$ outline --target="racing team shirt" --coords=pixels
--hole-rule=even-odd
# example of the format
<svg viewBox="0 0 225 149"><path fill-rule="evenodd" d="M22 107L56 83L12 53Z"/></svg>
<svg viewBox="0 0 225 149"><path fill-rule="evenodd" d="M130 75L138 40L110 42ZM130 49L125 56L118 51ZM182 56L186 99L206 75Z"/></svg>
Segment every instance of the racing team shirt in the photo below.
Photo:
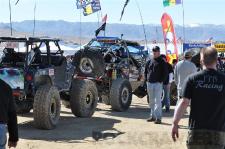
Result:
<svg viewBox="0 0 225 149"><path fill-rule="evenodd" d="M187 98L191 100L191 103L190 108L191 108L189 120L189 125L190 129L204 129L217 131L221 131L225 132L225 75L213 69L207 69L199 72L190 76L186 81L184 85L183 96L183 97Z"/></svg>

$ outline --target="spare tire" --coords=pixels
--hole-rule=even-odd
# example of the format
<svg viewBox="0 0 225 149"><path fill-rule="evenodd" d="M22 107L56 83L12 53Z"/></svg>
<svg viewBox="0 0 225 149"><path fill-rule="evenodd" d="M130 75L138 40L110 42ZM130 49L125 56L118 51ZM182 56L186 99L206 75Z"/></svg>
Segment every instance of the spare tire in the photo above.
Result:
<svg viewBox="0 0 225 149"><path fill-rule="evenodd" d="M75 73L77 73L79 75L89 77L99 77L103 75L105 70L105 65L103 57L101 53L101 52L98 51L94 49L88 48L84 49L83 49L75 53L73 60L73 63L76 69L75 68Z"/></svg>

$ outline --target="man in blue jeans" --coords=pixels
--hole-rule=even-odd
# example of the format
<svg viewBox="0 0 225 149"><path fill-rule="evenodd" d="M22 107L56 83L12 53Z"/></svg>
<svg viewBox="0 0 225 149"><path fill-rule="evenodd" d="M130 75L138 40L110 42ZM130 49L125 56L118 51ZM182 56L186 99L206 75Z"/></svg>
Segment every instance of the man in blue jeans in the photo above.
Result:
<svg viewBox="0 0 225 149"><path fill-rule="evenodd" d="M9 135L8 144L9 148L18 146L17 145L18 137L17 117L16 115L15 104L12 93L12 88L11 90L10 86L0 79L0 119L0 149L5 149L6 144L7 140L6 134L8 128Z"/></svg>
<svg viewBox="0 0 225 149"><path fill-rule="evenodd" d="M166 80L168 73L168 71L166 63L160 56L160 48L157 46L156 46L152 48L153 54L153 58L148 61L147 62L145 68L145 73L144 71L145 76L145 80L147 84L147 93L148 91L150 110L151 108L150 117L146 120L149 122L155 122L155 124L161 124L162 114L162 110L161 97L162 93L163 85L164 80Z"/></svg>

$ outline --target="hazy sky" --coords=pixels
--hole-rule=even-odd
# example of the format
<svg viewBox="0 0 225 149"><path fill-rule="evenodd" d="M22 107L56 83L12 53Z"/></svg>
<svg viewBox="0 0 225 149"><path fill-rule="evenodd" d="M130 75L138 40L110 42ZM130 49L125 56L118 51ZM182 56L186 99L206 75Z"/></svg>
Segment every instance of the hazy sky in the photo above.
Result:
<svg viewBox="0 0 225 149"><path fill-rule="evenodd" d="M164 8L162 2L164 0L131 0L126 8L124 16L122 20L123 21L119 21L121 11L125 0L100 0L102 8L100 15L108 14L108 23L122 23L137 24L141 24L141 21L138 9L136 3L136 1L139 3L145 24L160 24L160 20L163 12L169 13L172 17L175 24L182 24L182 11L183 13L182 5L173 6ZM12 21L33 20L33 10L35 1L37 2L36 19L39 20L64 20L72 22L80 22L80 10L77 10L76 7L75 0L22 0L15 7L15 2L18 0L11 0L12 6ZM184 0L185 24L225 24L224 14L225 14L225 0ZM8 0L0 0L0 22L9 22L9 13ZM89 16L81 16L82 22L98 22L98 12Z"/></svg>

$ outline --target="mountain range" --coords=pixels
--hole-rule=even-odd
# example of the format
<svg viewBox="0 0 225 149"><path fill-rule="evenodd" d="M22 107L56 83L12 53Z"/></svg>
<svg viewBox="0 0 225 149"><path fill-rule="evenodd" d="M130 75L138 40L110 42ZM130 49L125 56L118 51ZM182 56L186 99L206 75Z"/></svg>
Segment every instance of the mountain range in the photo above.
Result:
<svg viewBox="0 0 225 149"><path fill-rule="evenodd" d="M35 35L38 35L63 38L67 38L71 39L73 38L78 40L81 37L87 40L95 36L95 30L102 24L95 22L69 22L61 20L55 21L42 21L40 20L35 22ZM184 27L179 25L175 25L176 36L183 38L183 29L185 29L185 41L205 41L208 39L213 37L213 40L217 41L221 41L225 40L225 25L200 24L191 24ZM120 37L123 33L123 38L127 39L132 40L144 41L144 32L143 25L125 24L107 24L106 29L105 36L116 36ZM13 35L31 36L33 32L34 25L32 20L26 20L28 21L16 22L12 22L13 30ZM156 40L157 41L163 41L163 38L161 25L157 24L146 24L144 26L146 34L147 40L150 41ZM0 23L0 32L1 36L9 36L10 32L9 23ZM99 34L103 36L103 33Z"/></svg>

